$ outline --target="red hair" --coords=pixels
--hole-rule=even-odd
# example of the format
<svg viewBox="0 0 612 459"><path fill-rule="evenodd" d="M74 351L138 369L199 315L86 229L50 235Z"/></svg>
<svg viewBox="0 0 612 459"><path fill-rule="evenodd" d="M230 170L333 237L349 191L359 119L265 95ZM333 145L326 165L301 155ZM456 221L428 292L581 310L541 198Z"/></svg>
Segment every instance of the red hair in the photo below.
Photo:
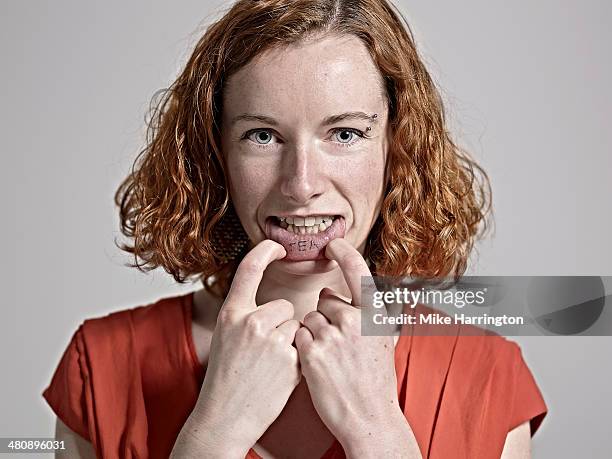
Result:
<svg viewBox="0 0 612 459"><path fill-rule="evenodd" d="M263 51L322 34L348 34L356 36L364 43L384 80L389 112L390 133L386 191L379 216L368 238L365 256L370 262L375 275L435 277L451 275L457 279L464 273L475 238L484 234L491 205L491 189L487 175L474 160L454 143L447 131L443 104L438 91L418 54L410 28L400 13L384 0L238 0L223 17L211 25L198 42L183 70L171 86L153 97L146 146L137 157L130 173L116 192L115 201L119 207L122 233L134 242L119 246L134 256L134 266L144 271L162 267L180 283L193 276L201 277L205 286L221 296L227 291L237 263L244 254L244 247L236 247L236 260L226 260L220 252L231 248L232 240L220 240L214 236L233 213L227 182L227 175L220 148L220 127L223 84L236 72Z"/></svg>

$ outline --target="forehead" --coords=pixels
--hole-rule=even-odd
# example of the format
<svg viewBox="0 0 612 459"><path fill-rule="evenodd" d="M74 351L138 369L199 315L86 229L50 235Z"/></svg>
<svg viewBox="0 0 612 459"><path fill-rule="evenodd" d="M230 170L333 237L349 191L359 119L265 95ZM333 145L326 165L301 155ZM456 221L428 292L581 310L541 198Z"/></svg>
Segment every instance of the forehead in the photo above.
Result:
<svg viewBox="0 0 612 459"><path fill-rule="evenodd" d="M349 35L329 36L269 50L257 56L248 64L231 77L224 88L224 116L239 112L257 111L269 114L282 114L286 119L288 110L293 113L320 117L339 110L379 110L385 102L385 94L381 76L366 47L357 37Z"/></svg>

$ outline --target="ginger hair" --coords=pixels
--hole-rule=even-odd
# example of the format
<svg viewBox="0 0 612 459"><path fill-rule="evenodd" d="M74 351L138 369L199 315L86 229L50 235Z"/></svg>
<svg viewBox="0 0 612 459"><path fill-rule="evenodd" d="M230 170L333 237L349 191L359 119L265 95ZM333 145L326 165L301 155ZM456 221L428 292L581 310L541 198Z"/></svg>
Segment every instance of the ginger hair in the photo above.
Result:
<svg viewBox="0 0 612 459"><path fill-rule="evenodd" d="M452 276L457 280L465 271L475 240L486 232L488 215L491 210L491 187L486 173L466 152L455 144L446 128L445 111L439 92L418 53L410 27L399 11L386 0L238 0L220 19L210 25L197 43L186 64L174 82L153 97L147 128L147 141L115 195L115 202L120 209L120 229L131 241L119 247L134 256L133 266L145 272L162 266L179 284L194 276L201 279L206 289L220 296L226 294L237 265L244 253L232 261L224 260L213 242L214 231L232 209L226 171L220 146L220 125L224 82L259 54L274 47L284 46L321 34L350 34L359 38L367 48L384 81L389 111L390 132L386 190L379 216L368 237L364 256L369 262L374 275L432 277Z"/></svg>

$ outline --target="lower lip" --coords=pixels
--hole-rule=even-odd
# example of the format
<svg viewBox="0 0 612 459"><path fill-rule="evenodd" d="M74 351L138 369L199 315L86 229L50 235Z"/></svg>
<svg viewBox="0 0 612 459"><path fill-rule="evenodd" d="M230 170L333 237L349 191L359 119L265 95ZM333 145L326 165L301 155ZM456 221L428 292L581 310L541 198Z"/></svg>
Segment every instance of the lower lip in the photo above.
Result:
<svg viewBox="0 0 612 459"><path fill-rule="evenodd" d="M282 261L297 261L326 260L325 253L325 246L332 240L336 238L343 238L345 234L345 220L341 217L336 217L333 221L331 226L324 231L314 234L296 234L280 227L276 218L273 217L266 220L266 234L268 238L280 244L285 248L287 255Z"/></svg>

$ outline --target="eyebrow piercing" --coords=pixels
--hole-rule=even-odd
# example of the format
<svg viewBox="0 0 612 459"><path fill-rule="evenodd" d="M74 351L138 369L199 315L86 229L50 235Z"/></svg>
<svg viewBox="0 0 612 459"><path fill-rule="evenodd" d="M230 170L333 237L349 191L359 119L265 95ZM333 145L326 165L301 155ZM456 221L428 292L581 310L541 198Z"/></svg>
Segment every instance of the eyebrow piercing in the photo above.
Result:
<svg viewBox="0 0 612 459"><path fill-rule="evenodd" d="M379 116L377 115L379 114L375 113L370 116L370 117L373 121L374 120ZM371 126L367 126L365 131L368 132L372 130Z"/></svg>

